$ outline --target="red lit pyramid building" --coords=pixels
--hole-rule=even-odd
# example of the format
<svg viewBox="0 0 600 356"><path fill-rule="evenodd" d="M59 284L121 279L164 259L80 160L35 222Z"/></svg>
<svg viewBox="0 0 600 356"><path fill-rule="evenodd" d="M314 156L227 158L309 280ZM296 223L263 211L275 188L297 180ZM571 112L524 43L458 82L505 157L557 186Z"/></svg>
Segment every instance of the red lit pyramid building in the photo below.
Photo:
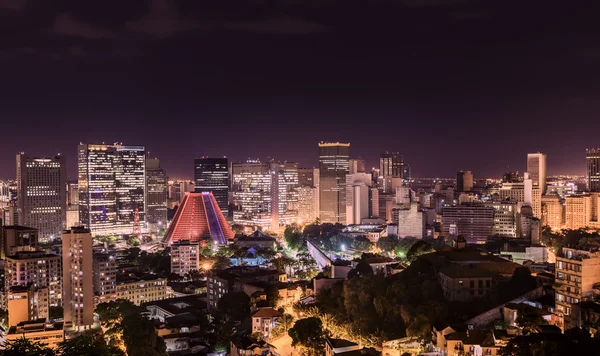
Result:
<svg viewBox="0 0 600 356"><path fill-rule="evenodd" d="M189 241L192 243L197 243L207 239L212 239L215 244L226 244L227 239L233 238L234 234L221 211L212 193L206 192L199 193L187 192L180 203L173 220L167 230L162 242L169 245L182 241Z"/></svg>

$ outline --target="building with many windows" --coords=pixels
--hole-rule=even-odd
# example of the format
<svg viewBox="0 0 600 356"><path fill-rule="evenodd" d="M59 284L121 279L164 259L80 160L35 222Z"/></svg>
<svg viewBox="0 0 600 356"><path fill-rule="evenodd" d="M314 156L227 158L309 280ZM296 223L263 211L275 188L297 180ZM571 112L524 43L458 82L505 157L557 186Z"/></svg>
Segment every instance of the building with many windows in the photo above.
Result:
<svg viewBox="0 0 600 356"><path fill-rule="evenodd" d="M488 206L484 206L480 204L467 204L463 205L444 207L442 217L442 232L444 236L455 236L462 235L468 243L485 243L488 237L493 234L494 222L494 215L495 211L493 207Z"/></svg>
<svg viewBox="0 0 600 356"><path fill-rule="evenodd" d="M592 192L600 192L600 149L587 149L586 152L587 170L586 174L587 178L587 189Z"/></svg>
<svg viewBox="0 0 600 356"><path fill-rule="evenodd" d="M562 229L565 223L565 207L564 200L560 196L556 195L543 195L541 199L542 199L542 226L549 226L553 230L558 230Z"/></svg>
<svg viewBox="0 0 600 356"><path fill-rule="evenodd" d="M165 171L161 168L159 159L146 159L146 185L145 189L146 195L146 223L150 232L158 232L166 228L167 222L167 177Z"/></svg>
<svg viewBox="0 0 600 356"><path fill-rule="evenodd" d="M38 230L33 228L16 225L9 226L4 226L0 227L0 258L3 258L14 255L18 251L36 251L38 244Z"/></svg>
<svg viewBox="0 0 600 356"><path fill-rule="evenodd" d="M380 155L380 166L379 172L382 177L393 177L402 178L404 170L404 161L403 157L400 153L396 152L391 153L387 152Z"/></svg>
<svg viewBox="0 0 600 356"><path fill-rule="evenodd" d="M144 303L160 300L167 298L167 278L160 278L155 275L146 275L138 276L131 274L128 275L118 275L117 278L116 291L117 299L125 299L138 306Z"/></svg>
<svg viewBox="0 0 600 356"><path fill-rule="evenodd" d="M90 229L93 235L128 234L132 233L134 228L134 218L137 211L141 223L145 223L145 189L146 185L145 168L146 159L144 146L126 146L119 144L108 145L104 144L82 144L78 145L78 170L80 221L82 225Z"/></svg>
<svg viewBox="0 0 600 356"><path fill-rule="evenodd" d="M52 254L48 254L42 251L20 251L11 256L7 256L5 260L4 271L5 289L9 290L11 286L26 286L30 285L36 288L48 288L49 305L54 306L59 306L63 304L62 297L61 258L62 257Z"/></svg>
<svg viewBox="0 0 600 356"><path fill-rule="evenodd" d="M474 180L473 175L471 171L459 171L458 173L457 171L456 186L456 191L459 192L468 192L472 190L473 188Z"/></svg>
<svg viewBox="0 0 600 356"><path fill-rule="evenodd" d="M94 318L93 314L94 306L93 272L93 259L92 250L93 240L90 230L82 227L75 227L69 230L65 230L62 235L62 243L63 301L65 329L83 330L91 328L94 322Z"/></svg>
<svg viewBox="0 0 600 356"><path fill-rule="evenodd" d="M320 202L319 206L320 212L320 221L330 223L346 223L346 175L349 174L349 152L350 144L337 142L335 143L328 143L322 142L318 144L319 150L319 196Z"/></svg>
<svg viewBox="0 0 600 356"><path fill-rule="evenodd" d="M15 326L10 327L6 335L6 341L15 341L24 337L24 338L45 344L50 348L54 349L58 348L59 344L64 341L64 336L63 323L55 322L49 323L44 319L28 321L22 322Z"/></svg>
<svg viewBox="0 0 600 356"><path fill-rule="evenodd" d="M30 157L21 152L17 157L17 173L18 197L17 202L19 213L19 224L37 229L41 240L46 241L59 237L64 227L66 219L66 163L64 157L58 155L54 157L44 158Z"/></svg>
<svg viewBox="0 0 600 356"><path fill-rule="evenodd" d="M171 273L183 276L193 270L198 270L199 268L200 247L198 243L192 243L189 241L180 241L171 245Z"/></svg>
<svg viewBox="0 0 600 356"><path fill-rule="evenodd" d="M229 192L229 170L227 158L212 158L204 157L199 159L194 159L194 174L195 192L209 192L213 194L221 210L225 216L228 216Z"/></svg>
<svg viewBox="0 0 600 356"><path fill-rule="evenodd" d="M116 262L115 257L109 254L95 253L93 256L93 278L94 300L94 305L101 304L99 303L114 301L116 298L116 277L118 268Z"/></svg>
<svg viewBox="0 0 600 356"><path fill-rule="evenodd" d="M538 187L542 195L546 193L546 154L538 152L536 153L529 153L527 156L527 172L529 175L530 179L532 179L534 187Z"/></svg>
<svg viewBox="0 0 600 356"><path fill-rule="evenodd" d="M511 201L495 201L493 202L486 202L482 204L486 206L494 208L494 224L492 232L492 235L513 238L519 237L520 233L519 229L520 223L520 212L522 203Z"/></svg>

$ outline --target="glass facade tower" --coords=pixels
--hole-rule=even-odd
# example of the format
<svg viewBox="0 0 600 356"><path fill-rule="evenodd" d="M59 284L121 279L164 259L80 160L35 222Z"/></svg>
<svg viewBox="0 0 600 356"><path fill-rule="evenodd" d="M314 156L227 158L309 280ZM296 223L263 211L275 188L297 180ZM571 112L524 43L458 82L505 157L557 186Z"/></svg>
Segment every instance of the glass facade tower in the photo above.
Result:
<svg viewBox="0 0 600 356"><path fill-rule="evenodd" d="M319 178L320 182L319 191L320 205L320 220L323 222L336 223L346 223L346 175L349 174L349 143L322 143L319 143L319 170L320 174Z"/></svg>
<svg viewBox="0 0 600 356"><path fill-rule="evenodd" d="M195 192L211 192L216 200L222 213L226 216L228 215L229 176L228 163L227 158L201 158L194 161L194 168Z"/></svg>

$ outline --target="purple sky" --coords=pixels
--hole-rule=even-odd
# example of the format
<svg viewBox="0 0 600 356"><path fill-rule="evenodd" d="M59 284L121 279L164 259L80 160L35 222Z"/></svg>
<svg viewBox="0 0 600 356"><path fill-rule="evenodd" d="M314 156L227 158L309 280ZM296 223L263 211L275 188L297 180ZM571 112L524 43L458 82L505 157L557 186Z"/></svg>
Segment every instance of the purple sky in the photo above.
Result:
<svg viewBox="0 0 600 356"><path fill-rule="evenodd" d="M317 141L351 141L351 155L366 159L369 166L376 165L380 151L401 151L417 176L453 176L457 170L471 169L476 177L499 176L506 170L524 171L527 152L540 151L548 153L548 174L585 172L584 148L600 146L598 113L600 109L600 48L597 42L600 30L596 18L600 5L592 1L589 6L544 1L378 0L282 0L222 1L106 0L101 2L12 0L0 0L0 178L14 177L15 154L21 150L33 155L50 155L59 152L67 156L71 179L76 175L76 149L78 142L121 142L145 145L172 177L191 177L194 157L224 155L237 160L267 156L311 166L317 163Z"/></svg>

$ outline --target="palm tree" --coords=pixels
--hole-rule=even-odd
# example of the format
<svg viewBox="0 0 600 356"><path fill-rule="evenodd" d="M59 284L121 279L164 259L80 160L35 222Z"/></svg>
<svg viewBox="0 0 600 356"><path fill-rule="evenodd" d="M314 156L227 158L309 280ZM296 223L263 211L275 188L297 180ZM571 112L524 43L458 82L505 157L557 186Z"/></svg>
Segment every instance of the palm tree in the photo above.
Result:
<svg viewBox="0 0 600 356"><path fill-rule="evenodd" d="M0 351L0 356L56 356L56 353L51 349L46 346L46 345L36 341L32 341L24 337L22 337L14 341L6 340L5 345L5 349L2 351Z"/></svg>

